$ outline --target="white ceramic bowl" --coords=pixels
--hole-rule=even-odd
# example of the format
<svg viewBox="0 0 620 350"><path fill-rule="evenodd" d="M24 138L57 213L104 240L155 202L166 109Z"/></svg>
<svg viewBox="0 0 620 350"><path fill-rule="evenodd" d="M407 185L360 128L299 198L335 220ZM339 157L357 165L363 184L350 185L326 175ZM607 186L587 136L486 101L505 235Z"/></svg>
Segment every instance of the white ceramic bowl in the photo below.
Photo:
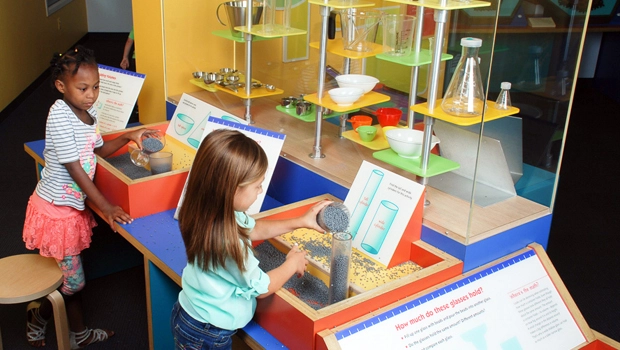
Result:
<svg viewBox="0 0 620 350"><path fill-rule="evenodd" d="M363 89L359 88L352 87L350 88L335 88L328 91L328 93L333 101L340 106L350 106L355 102L364 94Z"/></svg>
<svg viewBox="0 0 620 350"><path fill-rule="evenodd" d="M364 90L364 94L372 90L379 81L378 79L372 76L367 75L355 74L346 74L342 75L339 75L335 78L337 82L339 87L344 88L352 87L361 88Z"/></svg>
<svg viewBox="0 0 620 350"><path fill-rule="evenodd" d="M423 131L405 128L396 128L385 131L385 135L391 148L400 156L404 158L414 159L420 157L422 151ZM439 139L433 134L431 144L431 149L435 147L439 143Z"/></svg>

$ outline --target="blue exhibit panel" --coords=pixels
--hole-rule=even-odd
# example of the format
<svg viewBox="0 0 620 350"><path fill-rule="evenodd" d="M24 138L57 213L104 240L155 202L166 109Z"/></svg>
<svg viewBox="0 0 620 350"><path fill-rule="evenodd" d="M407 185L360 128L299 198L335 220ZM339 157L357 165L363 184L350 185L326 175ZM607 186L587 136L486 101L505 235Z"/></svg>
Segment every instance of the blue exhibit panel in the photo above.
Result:
<svg viewBox="0 0 620 350"><path fill-rule="evenodd" d="M170 319L172 307L176 301L181 288L162 271L149 261L148 264L149 277L150 301L153 338L153 345L154 349L174 349L174 342L170 325Z"/></svg>
<svg viewBox="0 0 620 350"><path fill-rule="evenodd" d="M483 240L467 245L465 245L452 239L441 233L424 226L422 227L421 240L428 243L441 250L463 261L464 265L463 272L469 271L475 268L507 255L525 247L529 244L534 242L538 243L546 249L548 241L548 234L550 230L552 215L548 214L540 218L497 234Z"/></svg>
<svg viewBox="0 0 620 350"><path fill-rule="evenodd" d="M328 193L342 200L346 198L348 189L297 164L281 156L280 156L277 163L267 194L274 200L284 204L294 203L303 200Z"/></svg>

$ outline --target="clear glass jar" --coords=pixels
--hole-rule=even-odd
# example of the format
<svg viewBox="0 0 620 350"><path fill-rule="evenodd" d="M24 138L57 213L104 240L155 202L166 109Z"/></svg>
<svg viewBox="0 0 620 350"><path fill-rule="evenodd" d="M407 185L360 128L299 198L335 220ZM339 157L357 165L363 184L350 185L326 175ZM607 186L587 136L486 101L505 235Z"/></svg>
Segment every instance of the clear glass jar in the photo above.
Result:
<svg viewBox="0 0 620 350"><path fill-rule="evenodd" d="M509 82L502 82L501 85L501 90L495 103L495 108L501 110L507 110L512 106L511 101L511 99L509 91L511 88L511 83Z"/></svg>
<svg viewBox="0 0 620 350"><path fill-rule="evenodd" d="M130 158L133 163L138 166L143 167L149 164L150 159L149 155L161 151L164 147L166 143L165 136L161 134L156 130L153 132L144 132L141 138L142 146L142 150L138 149L134 150L130 153Z"/></svg>
<svg viewBox="0 0 620 350"><path fill-rule="evenodd" d="M482 44L482 40L478 38L466 37L461 39L462 53L456 69L445 94L441 106L442 110L449 114L460 117L473 117L480 116L484 110L485 100L479 66L478 52Z"/></svg>

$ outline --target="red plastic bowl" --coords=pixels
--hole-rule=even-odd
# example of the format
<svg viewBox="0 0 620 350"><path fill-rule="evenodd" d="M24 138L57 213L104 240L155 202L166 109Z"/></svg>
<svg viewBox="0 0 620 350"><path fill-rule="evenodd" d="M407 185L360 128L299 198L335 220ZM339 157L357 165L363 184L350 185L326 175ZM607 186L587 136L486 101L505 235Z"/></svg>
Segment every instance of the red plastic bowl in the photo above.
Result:
<svg viewBox="0 0 620 350"><path fill-rule="evenodd" d="M402 115L402 111L397 108L383 107L385 108L378 108L375 113L377 117L379 123L382 127L387 126L397 126L400 120Z"/></svg>

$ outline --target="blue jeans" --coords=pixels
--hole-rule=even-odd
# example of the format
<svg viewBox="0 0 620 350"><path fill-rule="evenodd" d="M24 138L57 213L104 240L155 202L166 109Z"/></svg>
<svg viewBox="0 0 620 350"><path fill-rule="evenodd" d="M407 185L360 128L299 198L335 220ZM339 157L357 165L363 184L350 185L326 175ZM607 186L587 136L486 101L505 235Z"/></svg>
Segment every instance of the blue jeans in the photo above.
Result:
<svg viewBox="0 0 620 350"><path fill-rule="evenodd" d="M238 331L236 330L231 331L219 328L208 323L199 322L193 318L176 302L173 307L171 318L171 327L174 338L175 345L175 349L190 350L227 349L232 349L232 341L231 337Z"/></svg>

